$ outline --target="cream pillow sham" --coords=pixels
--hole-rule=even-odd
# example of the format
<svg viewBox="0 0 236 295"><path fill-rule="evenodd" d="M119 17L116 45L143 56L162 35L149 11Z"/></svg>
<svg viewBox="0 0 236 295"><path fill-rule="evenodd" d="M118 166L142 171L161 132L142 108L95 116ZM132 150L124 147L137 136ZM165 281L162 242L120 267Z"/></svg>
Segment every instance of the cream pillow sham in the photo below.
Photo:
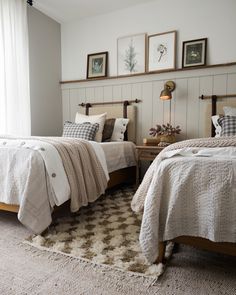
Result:
<svg viewBox="0 0 236 295"><path fill-rule="evenodd" d="M124 135L128 125L129 119L123 118L117 118L115 121L113 132L111 137L111 141L124 141Z"/></svg>
<svg viewBox="0 0 236 295"><path fill-rule="evenodd" d="M107 113L105 113L98 115L94 115L88 116L77 112L76 115L75 119L75 123L77 123L77 124L89 122L89 123L94 124L96 123L99 124L99 128L97 132L95 137L95 141L100 142L102 141L102 135L106 118Z"/></svg>
<svg viewBox="0 0 236 295"><path fill-rule="evenodd" d="M211 117L212 122L215 128L215 137L220 137L221 135L222 128L221 127L219 123L218 122L219 117L220 119L220 115L215 115Z"/></svg>

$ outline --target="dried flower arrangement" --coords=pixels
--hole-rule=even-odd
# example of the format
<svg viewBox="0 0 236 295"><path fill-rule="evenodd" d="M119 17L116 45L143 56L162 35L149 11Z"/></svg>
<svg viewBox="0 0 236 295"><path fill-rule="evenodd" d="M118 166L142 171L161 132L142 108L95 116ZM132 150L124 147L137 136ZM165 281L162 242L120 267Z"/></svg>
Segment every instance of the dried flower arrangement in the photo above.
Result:
<svg viewBox="0 0 236 295"><path fill-rule="evenodd" d="M167 123L165 126L165 124L161 125L156 125L156 128L152 128L149 130L149 134L153 136L153 137L161 135L168 136L172 136L176 134L180 134L181 131L180 126L173 127L171 124Z"/></svg>

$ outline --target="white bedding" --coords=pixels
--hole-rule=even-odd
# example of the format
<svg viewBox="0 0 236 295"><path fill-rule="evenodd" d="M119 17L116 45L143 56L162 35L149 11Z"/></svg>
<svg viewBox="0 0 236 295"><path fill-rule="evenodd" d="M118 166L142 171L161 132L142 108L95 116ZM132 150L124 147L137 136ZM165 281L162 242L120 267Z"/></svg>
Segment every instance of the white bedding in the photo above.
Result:
<svg viewBox="0 0 236 295"><path fill-rule="evenodd" d="M164 153L161 163L156 165L158 161L154 161L149 169L155 171L145 199L144 209L140 235L140 242L142 250L148 261L153 264L158 255L158 242L163 241L170 240L176 237L185 235L190 236L199 236L217 242L236 242L236 147L226 147L224 148L188 148L175 150ZM135 197L131 208L135 209Z"/></svg>
<svg viewBox="0 0 236 295"><path fill-rule="evenodd" d="M135 144L132 142L125 141L123 142L112 142L100 143L101 147L102 147L105 154L107 165L108 172L110 173L117 170L129 167L136 166L136 155Z"/></svg>

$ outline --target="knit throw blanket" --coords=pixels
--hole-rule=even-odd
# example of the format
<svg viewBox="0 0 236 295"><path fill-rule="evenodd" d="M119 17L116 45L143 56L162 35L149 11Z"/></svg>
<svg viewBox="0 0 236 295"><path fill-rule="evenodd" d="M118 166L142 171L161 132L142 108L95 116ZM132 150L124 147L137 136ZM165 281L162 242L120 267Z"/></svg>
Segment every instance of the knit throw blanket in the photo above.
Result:
<svg viewBox="0 0 236 295"><path fill-rule="evenodd" d="M107 180L103 169L101 164L89 142L85 140L59 137L45 137L43 138L37 138L37 140L41 140L45 142L49 143L54 146L57 150L62 160L63 164L68 180L70 186L71 194L70 196L71 200L71 211L74 212L78 211L80 207L85 206L90 202L94 202L100 195L104 193L107 186Z"/></svg>
<svg viewBox="0 0 236 295"><path fill-rule="evenodd" d="M208 138L200 138L187 140L175 143L165 148L156 158L151 165L146 173L142 182L135 194L132 201L131 206L134 212L138 212L143 211L146 196L154 175L155 173L155 167L160 164L163 159L165 159L165 154L170 151L183 148L194 147L198 148L205 147L209 148L228 147L233 146L231 147L236 147L236 136L232 136L230 137Z"/></svg>

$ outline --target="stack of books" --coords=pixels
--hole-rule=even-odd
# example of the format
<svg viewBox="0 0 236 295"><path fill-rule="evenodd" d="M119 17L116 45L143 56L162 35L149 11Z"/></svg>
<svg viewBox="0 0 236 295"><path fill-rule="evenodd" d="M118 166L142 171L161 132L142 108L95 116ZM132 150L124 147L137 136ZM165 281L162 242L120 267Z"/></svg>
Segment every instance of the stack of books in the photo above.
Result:
<svg viewBox="0 0 236 295"><path fill-rule="evenodd" d="M143 145L151 146L158 145L160 141L159 139L158 141L158 139L154 137L155 138L144 138L143 141Z"/></svg>

